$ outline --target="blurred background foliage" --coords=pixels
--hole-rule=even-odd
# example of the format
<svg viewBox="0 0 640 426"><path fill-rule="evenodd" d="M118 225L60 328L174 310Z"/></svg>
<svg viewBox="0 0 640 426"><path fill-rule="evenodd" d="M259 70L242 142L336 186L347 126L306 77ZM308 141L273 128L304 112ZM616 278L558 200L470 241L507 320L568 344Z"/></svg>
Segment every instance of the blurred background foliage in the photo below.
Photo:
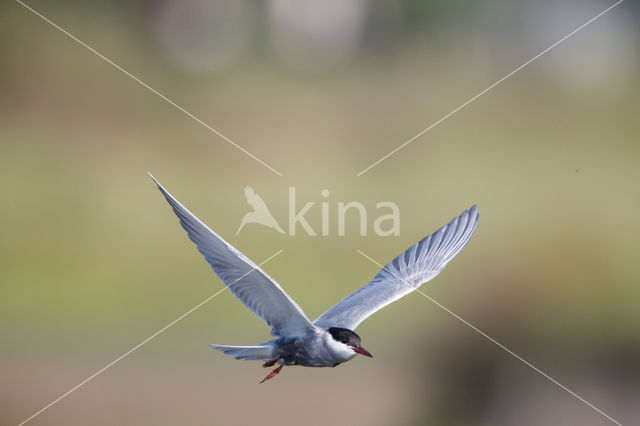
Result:
<svg viewBox="0 0 640 426"><path fill-rule="evenodd" d="M201 219L258 263L282 248L283 252L264 267L313 318L375 275L379 268L355 252L358 248L383 264L475 202L482 214L478 231L462 255L422 291L626 425L640 417L639 216L640 7L627 1L359 178L355 174L609 6L612 2L567 0L521 1L236 1L32 1L28 4L282 173L279 177L13 1L0 3L0 382L0 421L15 425L222 287L145 174L150 171ZM608 424L612 423L417 293L384 309L357 328L375 359L357 359L336 369L286 369L273 383L257 386L264 373L257 363L237 362L211 350L205 343L252 344L268 339L268 329L229 294L220 295L36 418L32 424L288 424L473 425ZM247 208L242 189L253 185L282 225L288 221L288 188L295 185L299 204L316 202L307 219L318 231L321 201L330 203L330 236L283 235L255 224L234 235ZM401 235L381 238L370 231L379 201L394 201L401 210ZM359 201L367 207L369 236L359 237L356 217L350 217L345 237L336 235L337 202Z"/></svg>

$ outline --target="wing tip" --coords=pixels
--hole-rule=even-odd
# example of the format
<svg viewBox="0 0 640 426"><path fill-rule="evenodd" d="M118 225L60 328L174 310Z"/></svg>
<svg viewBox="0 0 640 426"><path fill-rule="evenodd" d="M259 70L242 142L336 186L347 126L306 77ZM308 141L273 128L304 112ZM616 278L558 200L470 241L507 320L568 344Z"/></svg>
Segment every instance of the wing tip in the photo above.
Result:
<svg viewBox="0 0 640 426"><path fill-rule="evenodd" d="M479 220L479 217L478 208L477 204L475 204L469 209L469 213L474 229L477 224Z"/></svg>
<svg viewBox="0 0 640 426"><path fill-rule="evenodd" d="M169 203L173 207L176 202L177 204L177 201L159 182L148 170L148 174L154 182L159 190Z"/></svg>
<svg viewBox="0 0 640 426"><path fill-rule="evenodd" d="M159 189L163 192L165 192L164 188L152 174L150 171L147 171L147 173L149 176L151 178L158 188Z"/></svg>
<svg viewBox="0 0 640 426"><path fill-rule="evenodd" d="M470 208L462 212L460 216L458 218L465 216L468 218L467 226L468 228L470 224L472 228L475 228L478 222L479 218L478 208L477 204L473 204Z"/></svg>
<svg viewBox="0 0 640 426"><path fill-rule="evenodd" d="M478 208L477 204L473 204L469 209L464 212L468 212L471 216L479 216L478 212Z"/></svg>

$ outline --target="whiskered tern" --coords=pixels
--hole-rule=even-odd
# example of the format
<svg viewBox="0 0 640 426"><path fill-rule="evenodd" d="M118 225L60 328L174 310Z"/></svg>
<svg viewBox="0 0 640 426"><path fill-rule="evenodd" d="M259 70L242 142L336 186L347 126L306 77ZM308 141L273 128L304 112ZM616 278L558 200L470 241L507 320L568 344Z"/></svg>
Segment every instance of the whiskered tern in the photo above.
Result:
<svg viewBox="0 0 640 426"><path fill-rule="evenodd" d="M257 316L267 323L276 339L254 346L209 345L237 359L264 361L263 367L269 367L278 364L277 368L267 375L260 383L272 378L286 365L298 365L310 367L334 367L353 358L358 354L371 357L370 353L361 346L361 339L353 330L363 321L378 310L411 292L440 273L445 267L466 245L475 231L478 221L477 206L473 206L433 233L412 246L389 263L366 285L345 298L311 322L292 298L281 288L279 284L257 265L208 227L180 203L151 176L179 219L188 236L232 294Z"/></svg>

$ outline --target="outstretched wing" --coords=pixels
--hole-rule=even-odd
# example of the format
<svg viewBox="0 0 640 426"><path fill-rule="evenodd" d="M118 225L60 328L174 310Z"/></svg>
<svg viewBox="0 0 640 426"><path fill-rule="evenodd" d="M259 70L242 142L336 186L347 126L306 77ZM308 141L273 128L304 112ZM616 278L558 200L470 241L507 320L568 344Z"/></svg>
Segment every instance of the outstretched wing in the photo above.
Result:
<svg viewBox="0 0 640 426"><path fill-rule="evenodd" d="M335 305L315 320L314 325L324 328L335 327L341 327L353 330L365 319L380 309L418 288L441 272L445 267L465 246L475 231L478 220L477 205L470 208L434 233L412 246L383 268L370 283L350 295Z"/></svg>
<svg viewBox="0 0 640 426"><path fill-rule="evenodd" d="M272 328L272 334L278 336L300 336L316 330L302 310L284 291L275 280L243 254L228 243L208 227L181 204L151 176L179 219L182 226L187 232L188 236L193 242L217 275L229 289L243 304Z"/></svg>

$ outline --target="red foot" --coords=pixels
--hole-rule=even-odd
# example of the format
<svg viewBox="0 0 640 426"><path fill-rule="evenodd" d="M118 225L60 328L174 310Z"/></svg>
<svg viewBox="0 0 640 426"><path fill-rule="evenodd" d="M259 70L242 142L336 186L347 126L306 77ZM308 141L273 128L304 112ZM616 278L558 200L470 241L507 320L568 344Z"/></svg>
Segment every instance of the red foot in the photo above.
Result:
<svg viewBox="0 0 640 426"><path fill-rule="evenodd" d="M266 376L260 383L262 383L272 378L279 373L283 366L281 365L280 365Z"/></svg>
<svg viewBox="0 0 640 426"><path fill-rule="evenodd" d="M277 361L277 359L275 359L264 363L263 366L265 368L273 366Z"/></svg>

